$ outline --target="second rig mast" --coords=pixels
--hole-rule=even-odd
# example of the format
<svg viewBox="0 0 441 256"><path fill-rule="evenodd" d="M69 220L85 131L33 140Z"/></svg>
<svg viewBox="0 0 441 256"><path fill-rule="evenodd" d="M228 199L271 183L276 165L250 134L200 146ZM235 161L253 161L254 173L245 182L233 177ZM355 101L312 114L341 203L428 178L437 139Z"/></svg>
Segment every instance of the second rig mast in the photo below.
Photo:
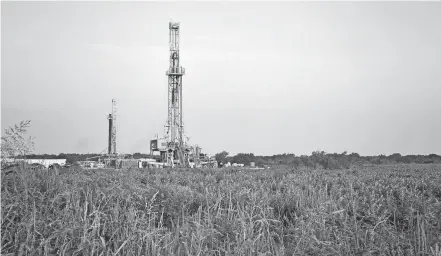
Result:
<svg viewBox="0 0 441 256"><path fill-rule="evenodd" d="M114 99L112 99L112 113L108 115L109 125L109 129L108 148L108 155L115 155L117 154L116 149L116 100Z"/></svg>

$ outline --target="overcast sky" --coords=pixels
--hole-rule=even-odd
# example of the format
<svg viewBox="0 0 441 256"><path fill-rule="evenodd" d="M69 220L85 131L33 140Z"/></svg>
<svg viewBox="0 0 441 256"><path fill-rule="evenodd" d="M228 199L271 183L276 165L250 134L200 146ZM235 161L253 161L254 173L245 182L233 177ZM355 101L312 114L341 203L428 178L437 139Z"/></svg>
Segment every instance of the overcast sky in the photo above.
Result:
<svg viewBox="0 0 441 256"><path fill-rule="evenodd" d="M30 135L35 136L36 153L100 152L107 147L108 123L105 115L111 111L111 98L117 99L117 151L128 153L149 151L149 141L156 133L163 135L167 109L168 27L170 19L181 23L181 64L187 70L183 80L183 115L186 132L190 137L190 142L201 146L205 152L214 153L226 150L231 153L248 152L267 155L279 153L309 154L316 149L331 152L357 152L363 155L386 154L418 154L441 153L441 2L161 2L1 2L1 129L27 119L32 120Z"/></svg>

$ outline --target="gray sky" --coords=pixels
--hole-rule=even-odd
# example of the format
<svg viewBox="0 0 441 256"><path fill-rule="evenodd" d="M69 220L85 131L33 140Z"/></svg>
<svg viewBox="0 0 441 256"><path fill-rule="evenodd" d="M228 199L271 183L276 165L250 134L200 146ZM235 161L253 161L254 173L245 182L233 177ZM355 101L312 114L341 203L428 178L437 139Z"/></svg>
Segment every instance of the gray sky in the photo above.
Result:
<svg viewBox="0 0 441 256"><path fill-rule="evenodd" d="M191 143L199 144L206 152L215 153L225 149L231 153L247 152L269 155L280 153L308 154L317 149L329 152L357 152L364 155L400 153L405 154L441 154L441 2L161 2L10 2L1 2L1 129L25 119L32 120L31 135L36 136L36 153L85 152L99 152L106 148L108 135L106 114L111 111L111 99L116 97L118 128L117 150L123 152L148 152L150 140L155 133L163 134L167 108L168 23L172 19L181 23L181 62L186 71L183 81L183 95L184 121Z"/></svg>

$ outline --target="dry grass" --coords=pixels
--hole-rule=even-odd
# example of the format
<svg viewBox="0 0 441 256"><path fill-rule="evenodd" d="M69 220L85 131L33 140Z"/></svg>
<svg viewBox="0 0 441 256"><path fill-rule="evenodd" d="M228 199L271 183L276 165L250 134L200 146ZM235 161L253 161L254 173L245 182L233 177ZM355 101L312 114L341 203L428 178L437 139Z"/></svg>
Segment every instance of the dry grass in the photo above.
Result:
<svg viewBox="0 0 441 256"><path fill-rule="evenodd" d="M441 236L441 165L395 165L334 171L285 169L257 171L233 169L203 170L192 169L184 170L153 169L147 170L64 170L58 174L46 171L19 170L6 176L2 172L1 227L1 255L435 255L440 256Z"/></svg>

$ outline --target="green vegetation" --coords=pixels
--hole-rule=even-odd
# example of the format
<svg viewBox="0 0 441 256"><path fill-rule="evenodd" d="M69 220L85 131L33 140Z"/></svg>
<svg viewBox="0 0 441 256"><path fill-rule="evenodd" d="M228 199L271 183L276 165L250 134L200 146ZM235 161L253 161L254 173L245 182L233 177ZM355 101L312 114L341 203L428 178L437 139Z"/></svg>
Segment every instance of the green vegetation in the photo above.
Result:
<svg viewBox="0 0 441 256"><path fill-rule="evenodd" d="M238 255L439 255L441 242L441 165L429 164L403 164L352 168L332 171L316 169L294 168L273 169L256 171L236 168L212 169L153 169L97 170L64 169L59 171L18 169L8 174L2 170L1 189L1 233L1 255Z"/></svg>
<svg viewBox="0 0 441 256"><path fill-rule="evenodd" d="M436 154L422 155L409 155L403 156L399 153L395 153L388 156L383 155L375 156L361 156L357 153L348 154L347 152L337 153L327 153L323 151L313 151L309 156L305 155L297 156L293 154L281 154L270 156L255 156L251 153L240 153L231 157L224 157L225 161L240 163L247 165L251 162L255 162L257 165L262 166L266 165L273 166L283 165L295 168L302 167L318 168L329 169L329 170L334 169L348 168L353 165L369 165L409 163L441 163L441 156Z"/></svg>
<svg viewBox="0 0 441 256"><path fill-rule="evenodd" d="M26 138L25 136L27 132L27 130L30 126L31 122L30 120L26 120L14 125L4 129L4 135L1 136L1 159L3 163L6 158L15 157L19 157L24 158L28 154L32 152L34 148L34 138L30 136L30 137Z"/></svg>
<svg viewBox="0 0 441 256"><path fill-rule="evenodd" d="M248 166L250 162L254 162L259 166L285 166L289 168L307 167L314 168L334 169L347 168L352 165L375 164L375 165L382 164L417 163L441 163L441 156L436 154L424 155L409 155L403 156L398 153L392 154L388 156L383 155L375 156L361 156L357 153L346 154L348 152L338 153L327 153L323 151L318 151L312 152L310 156L305 155L297 156L293 154L281 154L270 156L256 156L251 153L240 153L234 156L228 156L228 152L224 151L215 155L217 161L224 163L228 162L235 163L242 163ZM78 161L82 161L92 157L99 156L99 154L62 153L57 155L53 154L29 154L26 158L33 159L66 159L67 163L73 164ZM125 157L137 159L142 158L148 158L157 157L147 154L135 153L126 155Z"/></svg>

